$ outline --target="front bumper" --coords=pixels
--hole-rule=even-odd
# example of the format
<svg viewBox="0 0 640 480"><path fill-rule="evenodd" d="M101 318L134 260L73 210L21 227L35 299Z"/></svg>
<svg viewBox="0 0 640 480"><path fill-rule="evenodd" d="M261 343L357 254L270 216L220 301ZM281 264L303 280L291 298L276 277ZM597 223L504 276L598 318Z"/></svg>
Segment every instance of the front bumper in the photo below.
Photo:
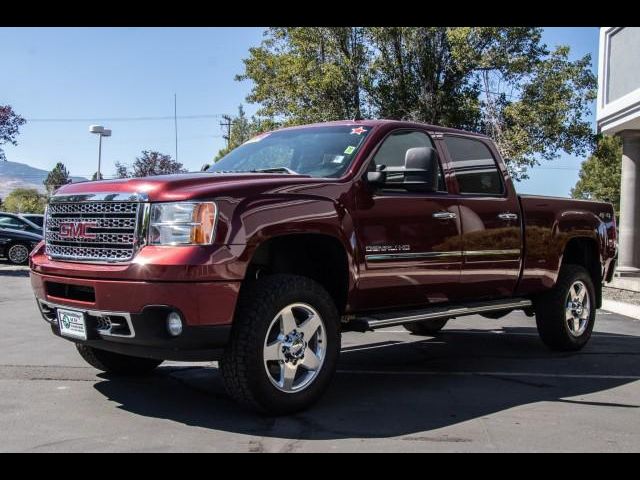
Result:
<svg viewBox="0 0 640 480"><path fill-rule="evenodd" d="M51 325L53 333L60 336L55 312L58 307L84 311L88 337L86 341L67 337L63 338L99 348L129 355L168 360L213 360L219 358L221 350L227 343L235 308L240 282L217 281L213 282L143 282L74 278L40 274L31 270L31 283L43 318ZM184 326L183 333L174 338L166 331L166 317L171 310L181 313ZM111 325L107 330L105 322Z"/></svg>

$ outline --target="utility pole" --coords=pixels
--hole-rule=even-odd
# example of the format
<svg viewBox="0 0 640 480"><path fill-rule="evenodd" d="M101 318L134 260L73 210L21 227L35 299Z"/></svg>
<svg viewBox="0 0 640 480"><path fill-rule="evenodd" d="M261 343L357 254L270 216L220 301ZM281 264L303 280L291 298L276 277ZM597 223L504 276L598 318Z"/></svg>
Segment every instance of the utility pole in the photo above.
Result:
<svg viewBox="0 0 640 480"><path fill-rule="evenodd" d="M176 163L178 160L178 136L177 115L177 96L174 92L174 117L175 139L175 157Z"/></svg>
<svg viewBox="0 0 640 480"><path fill-rule="evenodd" d="M220 122L220 126L224 128L226 127L226 130L227 134L222 136L227 142L227 148L229 147L230 143L230 134L232 122L232 119L230 115L222 115L222 117L224 121Z"/></svg>

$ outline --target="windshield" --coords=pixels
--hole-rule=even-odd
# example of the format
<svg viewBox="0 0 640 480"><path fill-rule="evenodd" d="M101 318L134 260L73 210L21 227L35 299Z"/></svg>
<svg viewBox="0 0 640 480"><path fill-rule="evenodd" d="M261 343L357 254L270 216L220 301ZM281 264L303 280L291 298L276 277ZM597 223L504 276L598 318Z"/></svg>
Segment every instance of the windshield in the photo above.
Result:
<svg viewBox="0 0 640 480"><path fill-rule="evenodd" d="M206 171L213 172L252 172L269 171L275 173L295 173L317 177L337 178L341 176L349 166L372 127L350 126L335 126L333 127L311 127L271 132L260 135L246 142L222 158Z"/></svg>

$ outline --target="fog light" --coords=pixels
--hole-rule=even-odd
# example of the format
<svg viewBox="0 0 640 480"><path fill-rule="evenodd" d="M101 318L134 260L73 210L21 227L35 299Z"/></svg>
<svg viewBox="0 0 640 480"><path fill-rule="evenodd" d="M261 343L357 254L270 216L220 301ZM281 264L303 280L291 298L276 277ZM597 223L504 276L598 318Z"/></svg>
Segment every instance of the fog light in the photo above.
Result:
<svg viewBox="0 0 640 480"><path fill-rule="evenodd" d="M181 334L183 329L183 325L182 320L180 316L177 312L171 312L167 317L167 330L171 336L177 336Z"/></svg>

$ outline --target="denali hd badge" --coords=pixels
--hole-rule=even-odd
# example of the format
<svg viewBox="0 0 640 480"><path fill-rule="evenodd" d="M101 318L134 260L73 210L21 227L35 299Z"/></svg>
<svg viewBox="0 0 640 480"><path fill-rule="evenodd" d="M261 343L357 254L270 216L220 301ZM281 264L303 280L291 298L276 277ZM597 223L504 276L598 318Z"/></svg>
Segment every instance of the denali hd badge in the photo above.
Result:
<svg viewBox="0 0 640 480"><path fill-rule="evenodd" d="M397 252L410 251L411 249L410 245L374 245L370 246L366 246L365 250L368 253L378 253L393 252Z"/></svg>

